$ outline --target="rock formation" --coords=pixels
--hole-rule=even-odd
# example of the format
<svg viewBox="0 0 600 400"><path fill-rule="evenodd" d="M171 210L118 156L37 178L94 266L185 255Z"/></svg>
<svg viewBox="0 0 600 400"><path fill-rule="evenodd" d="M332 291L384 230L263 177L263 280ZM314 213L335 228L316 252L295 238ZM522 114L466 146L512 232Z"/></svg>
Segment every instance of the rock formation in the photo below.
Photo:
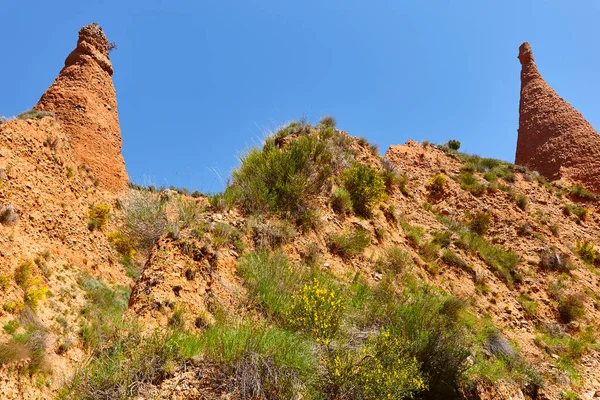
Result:
<svg viewBox="0 0 600 400"><path fill-rule="evenodd" d="M550 180L562 180L573 183L580 183L591 191L600 193L600 136L581 114L562 98L547 84L538 71L529 42L520 46L518 57L522 65L521 78L519 129L515 163L535 170Z"/></svg>
<svg viewBox="0 0 600 400"><path fill-rule="evenodd" d="M41 110L54 112L66 132L72 140L79 163L87 166L101 187L112 192L117 192L125 189L128 180L121 151L122 143L117 110L116 95L112 80L113 69L108 55L109 43L102 29L96 24L90 24L80 30L76 49L66 58L64 67L55 81L43 95L35 108Z"/></svg>

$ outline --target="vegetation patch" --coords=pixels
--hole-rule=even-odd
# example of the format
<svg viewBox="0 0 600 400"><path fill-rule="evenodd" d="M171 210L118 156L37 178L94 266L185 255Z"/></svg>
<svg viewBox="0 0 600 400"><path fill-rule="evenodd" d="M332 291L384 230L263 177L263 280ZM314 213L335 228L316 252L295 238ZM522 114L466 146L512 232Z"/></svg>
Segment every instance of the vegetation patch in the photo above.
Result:
<svg viewBox="0 0 600 400"><path fill-rule="evenodd" d="M362 164L355 163L352 167L346 170L343 175L342 180L344 186L349 193L354 211L358 215L366 217L371 216L372 208L385 198L385 182L383 177L376 171Z"/></svg>
<svg viewBox="0 0 600 400"><path fill-rule="evenodd" d="M370 238L368 232L362 229L358 229L353 232L347 232L335 233L328 236L328 246L331 252L345 258L348 258L360 254L364 249L370 245Z"/></svg>

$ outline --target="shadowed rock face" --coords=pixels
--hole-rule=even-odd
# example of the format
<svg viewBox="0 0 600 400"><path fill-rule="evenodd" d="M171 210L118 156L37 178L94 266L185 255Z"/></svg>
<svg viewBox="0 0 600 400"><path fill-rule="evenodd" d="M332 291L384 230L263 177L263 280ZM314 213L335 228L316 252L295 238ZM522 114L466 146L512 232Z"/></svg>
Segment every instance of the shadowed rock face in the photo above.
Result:
<svg viewBox="0 0 600 400"><path fill-rule="evenodd" d="M529 43L523 43L520 47L518 57L522 66L521 74L520 111L518 138L515 163L534 169L551 181L561 179L569 182L578 183L595 192L600 193L600 136L578 111L554 92L539 73Z"/></svg>
<svg viewBox="0 0 600 400"><path fill-rule="evenodd" d="M96 24L90 24L80 30L76 49L71 52L66 59L64 67L55 81L41 98L35 109L54 112L66 132L72 139L78 161L90 168L92 174L102 188L114 192L118 192L126 188L128 180L121 151L122 143L118 117L116 95L112 79L113 69L108 55L109 43L102 29Z"/></svg>

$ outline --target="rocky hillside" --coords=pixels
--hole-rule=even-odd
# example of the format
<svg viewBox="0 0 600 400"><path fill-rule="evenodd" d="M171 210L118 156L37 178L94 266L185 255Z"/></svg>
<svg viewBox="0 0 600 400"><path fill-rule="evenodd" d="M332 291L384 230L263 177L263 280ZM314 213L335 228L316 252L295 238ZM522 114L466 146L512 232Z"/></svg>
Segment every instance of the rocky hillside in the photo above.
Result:
<svg viewBox="0 0 600 400"><path fill-rule="evenodd" d="M242 157L225 192L208 196L175 188L162 190L131 185L126 189L107 40L99 26L83 27L76 50L67 59L63 72L34 109L0 125L0 327L0 398L152 399L403 399L590 399L600 396L600 351L597 344L600 309L599 201L596 195L570 179L551 183L535 171L501 161L462 154L456 141L441 145L413 142L390 147L383 156L366 140L337 129L334 118L326 117L314 126L302 121L286 125Z"/></svg>

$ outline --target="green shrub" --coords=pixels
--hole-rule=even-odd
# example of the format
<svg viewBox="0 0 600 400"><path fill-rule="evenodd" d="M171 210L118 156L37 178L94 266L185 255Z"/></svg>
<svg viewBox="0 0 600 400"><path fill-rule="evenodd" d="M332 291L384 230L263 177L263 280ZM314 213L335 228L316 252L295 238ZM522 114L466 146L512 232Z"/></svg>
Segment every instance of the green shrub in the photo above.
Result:
<svg viewBox="0 0 600 400"><path fill-rule="evenodd" d="M283 220L276 220L264 223L252 222L250 226L253 232L253 239L256 246L261 247L267 247L273 249L284 244L291 242L296 236L297 232L291 224Z"/></svg>
<svg viewBox="0 0 600 400"><path fill-rule="evenodd" d="M123 224L122 231L135 245L136 249L147 251L155 244L158 238L167 232L169 227L169 222L167 216L165 201L161 200L158 195L148 190L142 190L140 191L131 191L128 196L123 202Z"/></svg>
<svg viewBox="0 0 600 400"><path fill-rule="evenodd" d="M575 197L580 199L589 200L593 201L598 199L598 196L584 188L581 184L576 184L569 189L570 194Z"/></svg>
<svg viewBox="0 0 600 400"><path fill-rule="evenodd" d="M85 293L87 302L81 311L82 319L79 333L85 347L91 350L97 350L103 348L116 333L121 325L123 312L126 310L129 298L129 292L128 288L119 286L113 289L104 283L86 274L83 274L78 277L78 283Z"/></svg>
<svg viewBox="0 0 600 400"><path fill-rule="evenodd" d="M92 231L96 229L102 229L105 227L109 217L111 208L107 205L103 204L99 204L89 208L89 217L90 219L88 225L89 230Z"/></svg>
<svg viewBox="0 0 600 400"><path fill-rule="evenodd" d="M19 114L16 118L20 120L35 119L40 119L44 117L49 116L54 117L54 113L45 111L32 109L32 110L27 111L20 114Z"/></svg>
<svg viewBox="0 0 600 400"><path fill-rule="evenodd" d="M435 243L432 241L423 244L420 248L420 254L423 259L428 262L432 262L437 260L438 259L440 247Z"/></svg>
<svg viewBox="0 0 600 400"><path fill-rule="evenodd" d="M132 258L135 254L135 245L132 241L131 238L126 235L120 230L115 230L108 235L108 239L113 245L116 251L120 254L127 257Z"/></svg>
<svg viewBox="0 0 600 400"><path fill-rule="evenodd" d="M394 187L397 186L400 188L401 192L406 194L406 185L408 181L408 176L405 174L400 174L396 166L387 158L383 158L381 162L382 169L381 174L383 178L386 189L386 191L388 194L392 192Z"/></svg>
<svg viewBox="0 0 600 400"><path fill-rule="evenodd" d="M15 270L14 275L14 279L18 286L25 290L28 286L29 287L33 272L33 264L32 260L27 259L20 262Z"/></svg>
<svg viewBox="0 0 600 400"><path fill-rule="evenodd" d="M573 204L568 204L563 206L563 213L566 217L572 214L576 216L580 222L586 219L589 213L588 209L582 206Z"/></svg>
<svg viewBox="0 0 600 400"><path fill-rule="evenodd" d="M518 255L511 251L506 251L489 243L479 236L473 233L464 235L461 239L466 248L468 248L478 253L489 266L499 275L502 280L510 286L512 286L513 282L520 280L520 276L516 270L516 268L520 260Z"/></svg>
<svg viewBox="0 0 600 400"><path fill-rule="evenodd" d="M316 209L305 209L296 219L296 223L301 229L304 234L310 231L319 231L322 227L322 222L320 212Z"/></svg>
<svg viewBox="0 0 600 400"><path fill-rule="evenodd" d="M240 233L236 228L229 224L224 222L218 222L212 227L211 234L212 232L213 245L218 248L223 246L230 245L236 245L236 248L240 243Z"/></svg>
<svg viewBox="0 0 600 400"><path fill-rule="evenodd" d="M427 186L429 190L432 194L437 194L442 193L447 183L447 179L445 175L441 174L436 174L436 175L432 177Z"/></svg>
<svg viewBox="0 0 600 400"><path fill-rule="evenodd" d="M596 250L593 244L585 240L581 240L583 241L578 241L576 245L575 252L580 258L582 260L589 265L594 265L599 259L600 261L600 256Z"/></svg>
<svg viewBox="0 0 600 400"><path fill-rule="evenodd" d="M10 284L10 280L9 275L0 275L0 290L2 290L4 292L8 289Z"/></svg>
<svg viewBox="0 0 600 400"><path fill-rule="evenodd" d="M456 140L449 140L447 144L448 148L449 148L456 151L460 149L461 144L460 141Z"/></svg>
<svg viewBox="0 0 600 400"><path fill-rule="evenodd" d="M418 226L414 226L404 222L399 223L405 232L408 242L413 248L417 248L420 244L424 231L422 227Z"/></svg>
<svg viewBox="0 0 600 400"><path fill-rule="evenodd" d="M367 217L371 215L371 211L372 207L385 198L385 183L383 177L374 170L356 162L353 166L345 171L342 178L343 184L346 189L350 194L354 211L358 215Z"/></svg>
<svg viewBox="0 0 600 400"><path fill-rule="evenodd" d="M462 268L466 268L467 267L467 263L457 254L451 250L449 249L445 249L441 257L444 262L449 265L458 267Z"/></svg>
<svg viewBox="0 0 600 400"><path fill-rule="evenodd" d="M14 334L19 327L20 326L17 320L12 320L8 322L3 326L3 328L4 332L10 335Z"/></svg>
<svg viewBox="0 0 600 400"><path fill-rule="evenodd" d="M470 344L465 325L461 321L460 315L465 303L439 294L428 287L424 287L413 291L398 309L397 321L390 327L391 335L405 338L408 346L408 354L416 359L424 376L428 377L428 387L419 397L428 399L447 398L450 393L457 394L461 378L467 367L467 360L470 354Z"/></svg>
<svg viewBox="0 0 600 400"><path fill-rule="evenodd" d="M337 188L333 193L331 199L331 206L334 211L339 214L343 215L347 215L352 211L353 207L352 200L350 194L346 189L342 188Z"/></svg>
<svg viewBox="0 0 600 400"><path fill-rule="evenodd" d="M293 295L291 299L292 304L287 313L287 321L297 329L303 331L313 337L317 343L326 345L331 342L338 330L341 322L345 307L341 294L337 288L326 285L315 278L312 283L305 283L298 293Z"/></svg>
<svg viewBox="0 0 600 400"><path fill-rule="evenodd" d="M142 335L140 330L134 322L130 321L101 348L96 352L90 362L77 370L73 378L59 394L59 399L129 399L137 396L142 388L148 384L159 382L172 373L176 365L185 359L189 352L199 348L198 340L188 335L170 331L165 333L156 331L148 335Z"/></svg>
<svg viewBox="0 0 600 400"><path fill-rule="evenodd" d="M319 122L321 126L335 128L337 124L335 118L329 115L326 115L321 118L320 122Z"/></svg>
<svg viewBox="0 0 600 400"><path fill-rule="evenodd" d="M224 192L215 194L208 196L208 200L210 207L216 211L223 211L231 208L235 204L237 195L235 188L229 187Z"/></svg>
<svg viewBox="0 0 600 400"><path fill-rule="evenodd" d="M362 229L358 229L351 233L349 232L335 233L328 236L328 247L333 253L345 258L354 256L361 253L364 249L370 245L370 240L368 232Z"/></svg>
<svg viewBox="0 0 600 400"><path fill-rule="evenodd" d="M432 241L436 244L443 248L449 246L452 241L451 237L452 233L448 230L444 230L446 231L434 231L432 234L433 238Z"/></svg>
<svg viewBox="0 0 600 400"><path fill-rule="evenodd" d="M247 289L249 298L254 302L265 312L269 315L280 318L284 318L290 299L291 293L296 286L300 284L301 280L301 275L290 264L287 258L283 252L279 250L272 253L266 250L253 251L243 255L238 261L237 268L244 285Z"/></svg>
<svg viewBox="0 0 600 400"><path fill-rule="evenodd" d="M516 202L517 207L524 211L528 210L527 209L528 203L528 199L526 195L519 193L514 196L515 204Z"/></svg>
<svg viewBox="0 0 600 400"><path fill-rule="evenodd" d="M242 398L266 398L270 399L287 398L295 398L305 389L303 383L311 381L316 371L316 361L310 344L295 334L287 331L261 326L254 327L248 324L235 327L225 327L217 325L209 328L205 331L200 339L199 349L209 360L223 364L236 378L236 386L246 396ZM261 364L267 368L260 368Z"/></svg>
<svg viewBox="0 0 600 400"><path fill-rule="evenodd" d="M583 296L580 294L569 294L560 297L558 303L558 309L560 317L563 322L568 323L577 319L583 316L585 312L585 308L583 306Z"/></svg>
<svg viewBox="0 0 600 400"><path fill-rule="evenodd" d="M389 271L395 274L398 274L406 272L415 264L412 259L408 253L399 247L395 246L387 249L384 254L380 259L377 264L385 271Z"/></svg>
<svg viewBox="0 0 600 400"><path fill-rule="evenodd" d="M262 150L254 148L249 151L242 157L240 167L233 172L233 186L236 190L237 199L245 211L252 213L277 212L291 212L295 214L307 208L307 204L312 197L320 193L325 186L332 173L330 165L332 157L326 142L313 135L299 137L282 148L278 148L272 138L268 138Z"/></svg>
<svg viewBox="0 0 600 400"><path fill-rule="evenodd" d="M470 216L469 229L473 232L479 235L485 235L488 231L491 218L491 214L487 212L480 212Z"/></svg>
<svg viewBox="0 0 600 400"><path fill-rule="evenodd" d="M485 185L479 183L477 179L471 173L467 172L462 172L459 178L459 180L462 189L471 193L475 196L479 196L485 192Z"/></svg>
<svg viewBox="0 0 600 400"><path fill-rule="evenodd" d="M535 318L536 316L538 305L530 296L524 293L521 293L517 299L523 308L525 315L529 318Z"/></svg>

